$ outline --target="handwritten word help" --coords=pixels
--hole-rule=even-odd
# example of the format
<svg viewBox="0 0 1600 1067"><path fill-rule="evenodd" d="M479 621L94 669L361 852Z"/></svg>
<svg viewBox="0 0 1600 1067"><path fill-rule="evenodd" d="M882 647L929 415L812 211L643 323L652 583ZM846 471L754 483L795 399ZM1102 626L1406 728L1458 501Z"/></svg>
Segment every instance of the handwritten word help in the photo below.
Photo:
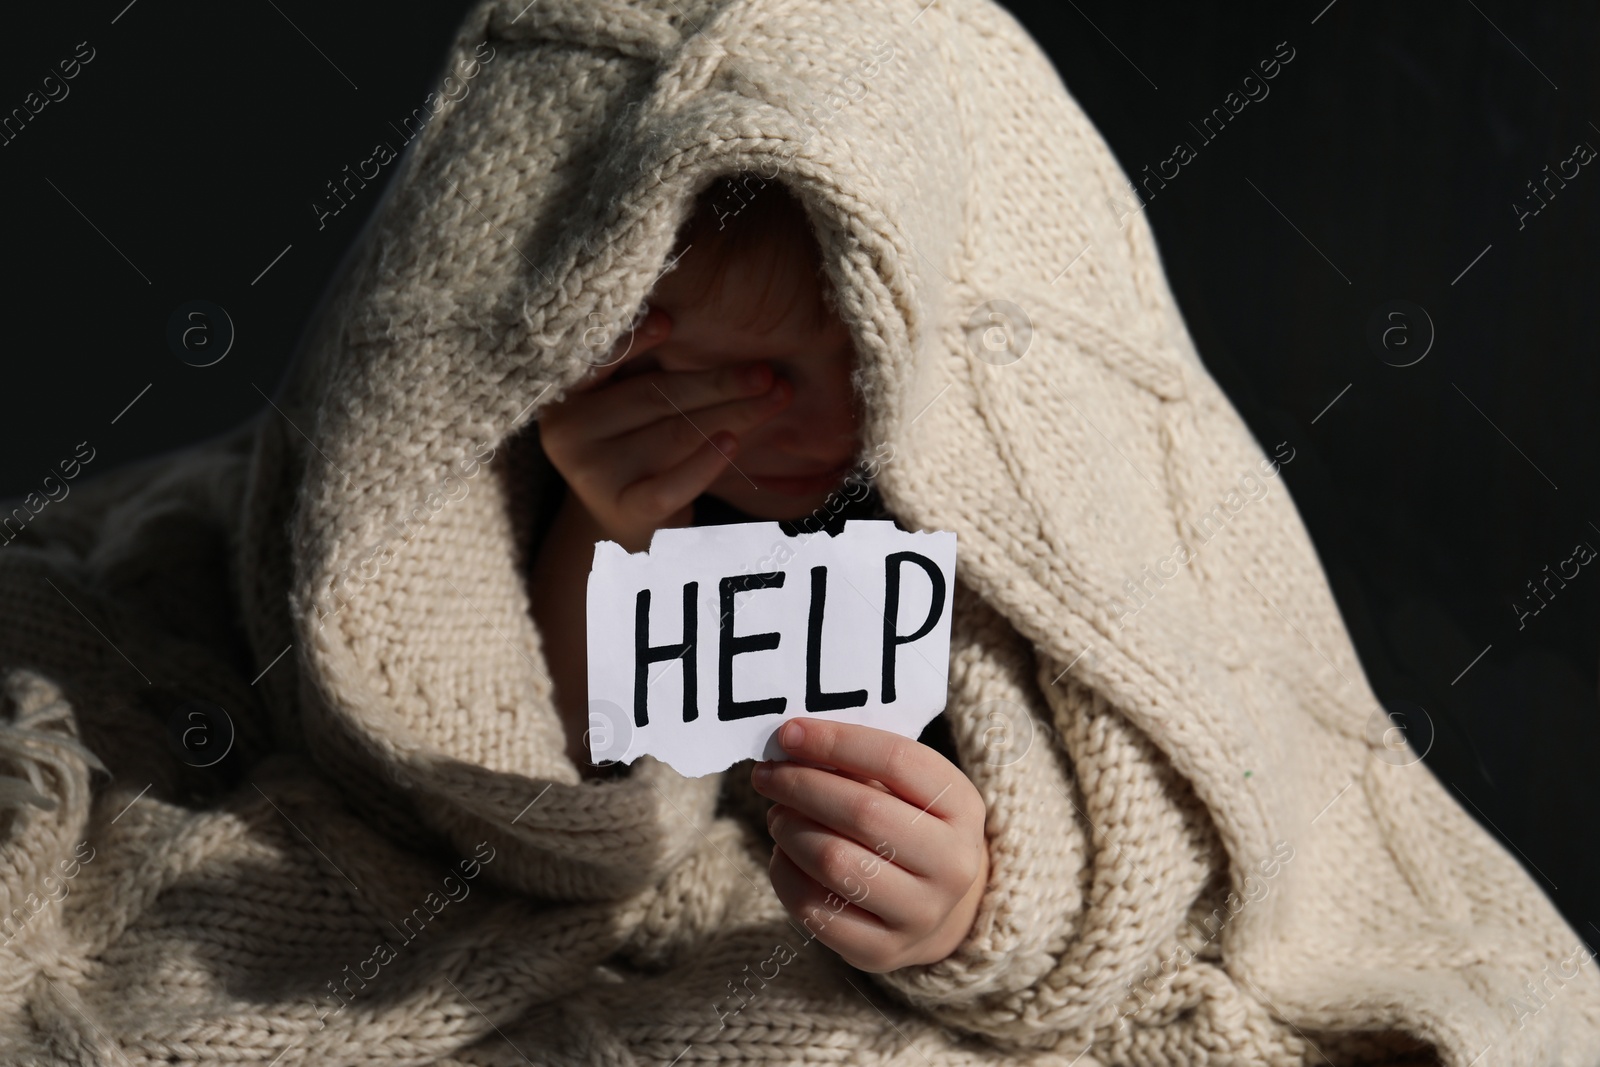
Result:
<svg viewBox="0 0 1600 1067"><path fill-rule="evenodd" d="M956 539L950 532L907 533L888 520L849 520L838 535L815 537L786 564L753 569L749 563L771 558L771 544L785 535L775 521L658 530L647 553L630 554L611 541L597 544L587 595L590 752L596 763L654 755L691 778L721 770L742 759L786 759L773 737L788 716L819 715L914 736L945 706Z"/></svg>

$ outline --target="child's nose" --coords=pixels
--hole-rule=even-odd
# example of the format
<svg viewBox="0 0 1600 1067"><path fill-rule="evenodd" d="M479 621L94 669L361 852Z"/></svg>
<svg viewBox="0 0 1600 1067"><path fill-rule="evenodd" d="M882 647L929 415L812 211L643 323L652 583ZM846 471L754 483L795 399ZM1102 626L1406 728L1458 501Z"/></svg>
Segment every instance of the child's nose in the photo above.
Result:
<svg viewBox="0 0 1600 1067"><path fill-rule="evenodd" d="M793 402L763 423L760 428L762 437L767 445L798 457L830 462L838 460L841 450L854 447L856 432L853 420L843 419L824 398L820 404L815 396L808 396L804 390L796 389Z"/></svg>

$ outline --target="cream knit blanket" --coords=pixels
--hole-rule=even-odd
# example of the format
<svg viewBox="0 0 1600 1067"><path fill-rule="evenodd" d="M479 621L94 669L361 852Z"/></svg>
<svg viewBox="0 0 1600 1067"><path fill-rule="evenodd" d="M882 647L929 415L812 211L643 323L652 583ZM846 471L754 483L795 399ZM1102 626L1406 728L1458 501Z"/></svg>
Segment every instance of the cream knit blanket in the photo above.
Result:
<svg viewBox="0 0 1600 1067"><path fill-rule="evenodd" d="M0 549L0 934L0 1063L11 1064L1019 1064L1404 1064L1571 1066L1600 1064L1600 979L1584 945L1517 862L1468 817L1392 730L1365 678L1279 470L1295 443L1258 446L1198 359L1121 171L1040 50L992 0L492 0L469 15L377 214L310 331L291 379L253 424L187 452L86 478ZM694 194L715 175L744 169L787 183L805 202L859 353L867 452L894 447L877 487L902 524L960 536L948 716L960 762L987 801L992 876L971 936L948 960L877 976L851 970L784 912L765 877L769 845L746 765L692 780L645 756L620 780L583 781L567 759L522 575L541 468L531 421L620 334L661 268Z"/></svg>

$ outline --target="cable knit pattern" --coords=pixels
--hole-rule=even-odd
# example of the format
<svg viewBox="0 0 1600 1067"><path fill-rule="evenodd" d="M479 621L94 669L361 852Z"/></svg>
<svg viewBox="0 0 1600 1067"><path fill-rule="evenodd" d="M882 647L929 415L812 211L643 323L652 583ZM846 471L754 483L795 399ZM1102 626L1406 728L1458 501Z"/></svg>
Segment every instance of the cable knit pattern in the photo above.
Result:
<svg viewBox="0 0 1600 1067"><path fill-rule="evenodd" d="M0 549L0 1063L1592 1066L1600 1062L1600 978L1573 929L1411 752L1384 746L1382 718L1289 494L1195 353L1142 214L1118 214L1122 171L1043 53L989 0L489 0L472 8L440 74L446 100L394 168L392 184L308 331L275 404L236 431L183 452L86 478ZM876 487L905 527L959 534L947 720L956 758L987 805L991 876L968 938L945 960L871 976L846 965L777 902L750 765L686 780L650 756L613 779L584 781L567 757L526 587L528 536L543 509L535 420L611 346L663 267L696 194L718 174L755 171L790 187L805 205L858 355L865 450L894 446ZM195 707L222 708L226 758L199 758L185 740Z"/></svg>

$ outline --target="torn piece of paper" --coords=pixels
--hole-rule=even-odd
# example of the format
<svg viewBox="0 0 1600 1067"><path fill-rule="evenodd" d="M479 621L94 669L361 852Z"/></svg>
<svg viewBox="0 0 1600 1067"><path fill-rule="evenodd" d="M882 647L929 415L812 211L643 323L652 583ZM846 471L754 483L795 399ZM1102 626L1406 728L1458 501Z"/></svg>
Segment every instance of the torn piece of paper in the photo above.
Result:
<svg viewBox="0 0 1600 1067"><path fill-rule="evenodd" d="M905 532L887 520L848 520L839 534L784 535L777 521L665 529L655 532L648 552L630 554L613 541L598 542L587 588L589 752L596 765L653 755L689 778L718 772L743 759L786 759L776 740L777 728L793 717L818 717L873 726L915 738L946 703L956 544L954 532Z"/></svg>

